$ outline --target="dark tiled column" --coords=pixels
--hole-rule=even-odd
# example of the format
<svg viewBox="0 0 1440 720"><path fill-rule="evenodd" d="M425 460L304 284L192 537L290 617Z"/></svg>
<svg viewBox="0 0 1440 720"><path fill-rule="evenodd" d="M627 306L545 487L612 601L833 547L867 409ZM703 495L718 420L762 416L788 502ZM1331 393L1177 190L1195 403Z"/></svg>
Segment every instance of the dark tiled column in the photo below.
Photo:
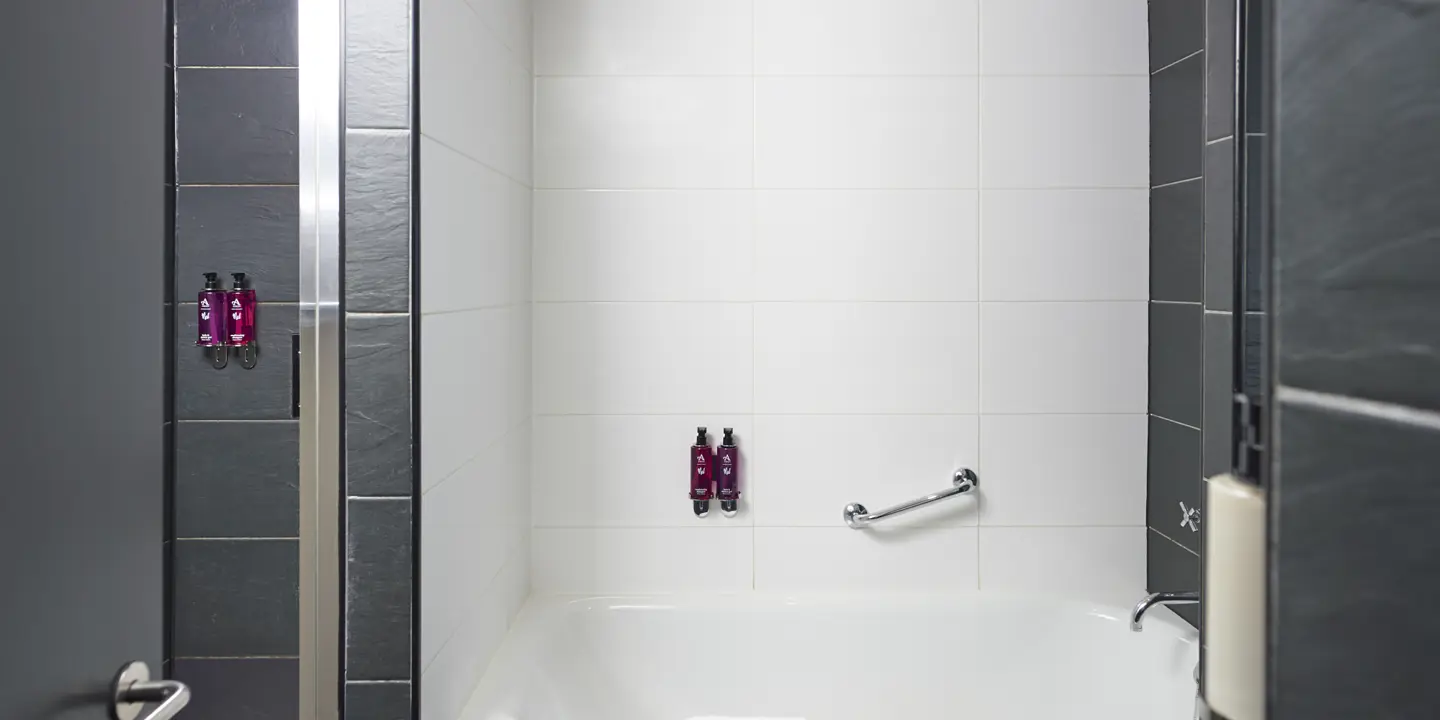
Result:
<svg viewBox="0 0 1440 720"><path fill-rule="evenodd" d="M412 717L413 679L413 627L415 470L412 368L418 366L412 334L411 70L411 0L349 0L346 4L346 114L345 227L347 547L346 717L352 720L393 720Z"/></svg>
<svg viewBox="0 0 1440 720"><path fill-rule="evenodd" d="M192 712L211 720L298 717L298 428L292 412L291 337L297 331L298 259L296 0L174 0L176 181L173 274L175 349L173 384L174 446L172 613L173 675L195 686ZM236 361L217 371L193 344L197 320L195 298L205 272L246 272L261 303L258 312L259 366L247 371Z"/></svg>

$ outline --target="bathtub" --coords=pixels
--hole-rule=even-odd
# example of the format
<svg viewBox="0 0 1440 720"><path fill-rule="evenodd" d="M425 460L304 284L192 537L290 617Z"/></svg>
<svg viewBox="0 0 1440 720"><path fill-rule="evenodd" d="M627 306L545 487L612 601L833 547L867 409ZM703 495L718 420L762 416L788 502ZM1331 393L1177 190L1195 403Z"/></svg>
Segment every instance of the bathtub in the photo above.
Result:
<svg viewBox="0 0 1440 720"><path fill-rule="evenodd" d="M1194 631L1163 609L1152 610L1142 634L1128 630L1128 608L982 593L963 597L886 598L761 596L533 598L522 611L466 707L461 720L717 720L722 719L904 720L1189 720L1194 712L1195 683L1191 677L1199 655Z"/></svg>

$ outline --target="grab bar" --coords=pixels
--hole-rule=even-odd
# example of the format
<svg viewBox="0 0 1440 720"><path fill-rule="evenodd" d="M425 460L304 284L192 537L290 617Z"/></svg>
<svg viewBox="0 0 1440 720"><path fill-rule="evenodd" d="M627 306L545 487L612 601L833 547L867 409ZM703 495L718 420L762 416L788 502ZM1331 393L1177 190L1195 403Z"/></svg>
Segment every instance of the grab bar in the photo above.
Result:
<svg viewBox="0 0 1440 720"><path fill-rule="evenodd" d="M977 474L967 468L961 468L954 473L953 486L949 489L939 492L871 514L861 503L853 503L846 506L843 514L846 524L853 529L862 529L875 522L897 516L941 500L966 493L978 487L979 480Z"/></svg>

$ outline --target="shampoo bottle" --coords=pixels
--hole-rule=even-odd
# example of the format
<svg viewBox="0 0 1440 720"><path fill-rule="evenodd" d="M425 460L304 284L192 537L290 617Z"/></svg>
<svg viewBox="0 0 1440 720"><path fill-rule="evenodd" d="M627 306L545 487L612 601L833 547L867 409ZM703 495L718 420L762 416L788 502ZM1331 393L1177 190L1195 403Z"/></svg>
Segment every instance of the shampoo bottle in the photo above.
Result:
<svg viewBox="0 0 1440 720"><path fill-rule="evenodd" d="M708 514L710 501L713 496L713 471L714 459L713 452L708 444L707 428L699 426L695 443L690 449L691 468L690 487L690 497L692 501L694 514L698 517L705 518Z"/></svg>

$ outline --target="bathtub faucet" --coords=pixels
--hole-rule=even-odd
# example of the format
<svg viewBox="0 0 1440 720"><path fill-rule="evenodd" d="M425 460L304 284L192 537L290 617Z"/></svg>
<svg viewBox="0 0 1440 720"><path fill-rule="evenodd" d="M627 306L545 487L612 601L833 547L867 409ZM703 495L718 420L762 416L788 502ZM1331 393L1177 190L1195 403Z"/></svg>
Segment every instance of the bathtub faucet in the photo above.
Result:
<svg viewBox="0 0 1440 720"><path fill-rule="evenodd" d="M1131 631L1138 632L1143 631L1143 616L1151 608L1158 605L1196 604L1200 602L1200 594L1196 592L1159 592L1148 595L1135 606L1131 619Z"/></svg>

